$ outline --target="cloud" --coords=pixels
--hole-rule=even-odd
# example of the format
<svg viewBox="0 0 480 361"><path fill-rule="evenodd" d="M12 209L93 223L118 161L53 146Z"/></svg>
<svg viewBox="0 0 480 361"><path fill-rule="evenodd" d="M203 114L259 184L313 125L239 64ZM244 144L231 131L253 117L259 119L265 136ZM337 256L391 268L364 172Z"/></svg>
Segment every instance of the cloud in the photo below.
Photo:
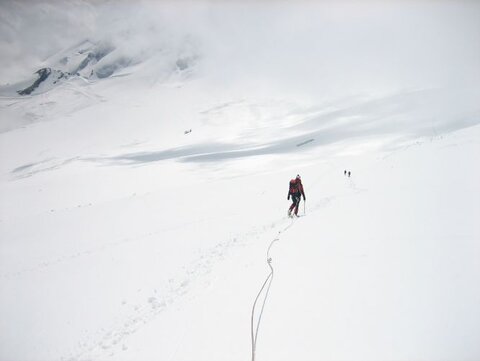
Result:
<svg viewBox="0 0 480 361"><path fill-rule="evenodd" d="M404 88L445 86L474 83L480 80L479 60L480 56L480 4L476 2L423 2L419 1L385 2L297 2L265 1L236 2L95 1L31 1L4 1L0 6L0 45L2 52L0 63L0 83L18 81L20 77L37 70L47 57L86 38L111 43L117 48L117 54L146 58L156 53L191 51L202 55L200 71L221 86L233 86L254 87L265 91L302 92L312 95L343 92L380 91Z"/></svg>
<svg viewBox="0 0 480 361"><path fill-rule="evenodd" d="M226 71L226 76L242 78L242 72L246 82L257 83L264 81L283 88L291 86L300 89L327 91L360 90L371 87L380 89L396 87L434 86L457 82L478 81L480 72L478 65L480 50L480 5L472 3L453 3L391 2L351 3L305 2L300 4L263 2L257 5L243 4L218 6L212 13L210 25L212 31L208 54L212 54L212 68L219 68L217 63L223 64L230 72Z"/></svg>
<svg viewBox="0 0 480 361"><path fill-rule="evenodd" d="M57 2L33 1L3 1L0 5L0 46L2 54L0 61L0 83L19 81L21 77L36 71L47 57L87 37L91 36L96 16L95 9L84 2L76 1Z"/></svg>

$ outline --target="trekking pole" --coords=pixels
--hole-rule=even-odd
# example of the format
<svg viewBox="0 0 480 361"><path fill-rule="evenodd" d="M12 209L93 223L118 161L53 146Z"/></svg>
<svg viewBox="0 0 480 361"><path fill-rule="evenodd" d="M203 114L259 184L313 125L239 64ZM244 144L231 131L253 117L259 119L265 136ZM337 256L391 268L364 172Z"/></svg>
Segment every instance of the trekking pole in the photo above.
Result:
<svg viewBox="0 0 480 361"><path fill-rule="evenodd" d="M304 215L306 215L305 207L306 201L304 198Z"/></svg>

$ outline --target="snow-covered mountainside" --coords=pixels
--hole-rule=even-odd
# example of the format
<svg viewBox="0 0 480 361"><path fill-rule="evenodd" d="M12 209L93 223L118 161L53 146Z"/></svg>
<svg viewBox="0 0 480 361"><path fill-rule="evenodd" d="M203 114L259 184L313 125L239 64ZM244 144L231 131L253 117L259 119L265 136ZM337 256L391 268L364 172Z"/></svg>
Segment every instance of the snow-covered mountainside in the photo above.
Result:
<svg viewBox="0 0 480 361"><path fill-rule="evenodd" d="M50 91L64 82L68 83L77 78L90 84L101 79L117 76L124 76L130 74L135 66L152 59L144 54L126 54L107 43L95 43L89 40L85 40L72 47L53 55L46 60L43 67L36 71L33 77L0 87L0 94L4 96L27 95L36 95ZM162 53L155 60L161 62L156 64L157 71L162 69L165 74L183 73L189 71L195 65L196 54L168 54Z"/></svg>
<svg viewBox="0 0 480 361"><path fill-rule="evenodd" d="M196 3L67 1L63 2L5 2L0 5L0 44L4 56L0 64L0 352L0 360L219 360L476 360L480 358L480 222L480 68L480 6L475 3L314 3ZM288 218L288 182L300 173L307 198L300 203L299 218Z"/></svg>

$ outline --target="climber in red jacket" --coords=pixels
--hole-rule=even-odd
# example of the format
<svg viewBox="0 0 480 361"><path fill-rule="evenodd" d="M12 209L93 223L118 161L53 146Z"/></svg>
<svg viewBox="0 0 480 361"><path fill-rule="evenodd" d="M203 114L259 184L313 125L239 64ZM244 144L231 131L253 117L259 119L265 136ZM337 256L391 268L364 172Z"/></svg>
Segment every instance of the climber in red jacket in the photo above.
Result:
<svg viewBox="0 0 480 361"><path fill-rule="evenodd" d="M301 198L303 195L304 202L306 199L300 175L297 175L296 178L291 180L289 184L289 190L287 200L290 200L290 197L292 197L292 205L289 207L288 214L289 217L293 217L292 212L293 210L294 215L298 217L298 209Z"/></svg>

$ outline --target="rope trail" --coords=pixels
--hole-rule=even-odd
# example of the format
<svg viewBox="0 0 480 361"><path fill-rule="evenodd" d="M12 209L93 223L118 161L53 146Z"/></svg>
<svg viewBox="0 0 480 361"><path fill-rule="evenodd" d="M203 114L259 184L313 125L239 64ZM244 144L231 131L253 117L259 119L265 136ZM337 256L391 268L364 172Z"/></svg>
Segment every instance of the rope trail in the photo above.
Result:
<svg viewBox="0 0 480 361"><path fill-rule="evenodd" d="M274 269L272 265L272 259L269 254L272 247L274 243L280 240L279 236L273 240L270 244L267 250L267 263L270 269L270 272L262 285L260 290L257 295L253 304L251 316L251 332L252 352L252 356L251 360L255 361L256 352L256 348L260 324L266 302L273 279L274 273ZM262 306L258 318L258 320L255 327L255 311L257 303L264 290L266 290L264 296ZM290 228L294 224L294 219L292 219L291 223L282 230L277 233L281 234ZM331 173L337 169L336 164L333 164L331 170L325 173L327 174ZM304 200L304 208L303 215L306 216L306 200ZM354 185L353 189L357 192L361 191ZM320 178L314 180L313 184L317 184ZM328 201L333 197L330 196L325 199ZM318 207L316 203L314 209ZM334 199L338 196L333 196ZM324 178L324 175L321 177Z"/></svg>
<svg viewBox="0 0 480 361"><path fill-rule="evenodd" d="M266 302L273 279L274 273L274 269L272 265L272 259L270 256L270 251L274 243L280 240L279 238L275 238L270 244L267 250L266 258L270 271L261 288L257 295L253 304L251 316L251 330L252 352L252 361L255 361L255 357L256 347L260 324ZM255 315L255 309L258 301L266 286L265 297L264 295L262 306L259 315L258 320L255 327L254 317ZM281 231L279 231L279 234L286 231L292 226L294 221L292 220L290 224Z"/></svg>

